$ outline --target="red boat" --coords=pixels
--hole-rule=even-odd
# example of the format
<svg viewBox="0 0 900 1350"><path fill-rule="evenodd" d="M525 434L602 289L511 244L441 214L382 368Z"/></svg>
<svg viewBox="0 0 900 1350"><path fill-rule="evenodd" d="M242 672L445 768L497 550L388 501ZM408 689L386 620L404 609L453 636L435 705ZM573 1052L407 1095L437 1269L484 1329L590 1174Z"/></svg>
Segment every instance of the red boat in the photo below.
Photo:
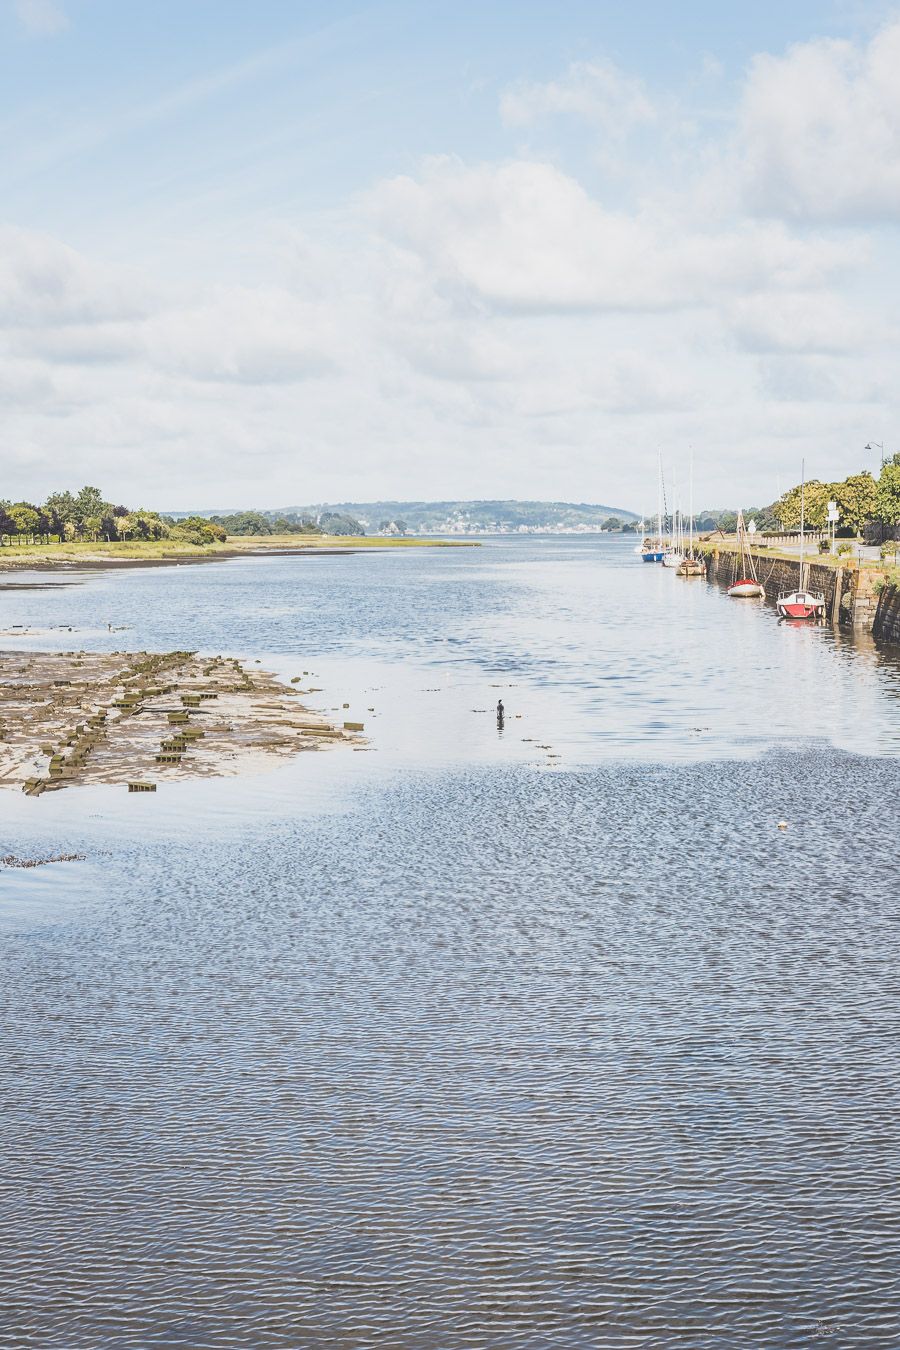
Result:
<svg viewBox="0 0 900 1350"><path fill-rule="evenodd" d="M780 616L784 618L810 620L822 617L825 609L825 601L822 595L802 590L780 595L777 600L777 609Z"/></svg>
<svg viewBox="0 0 900 1350"><path fill-rule="evenodd" d="M754 558L747 541L747 533L742 511L738 510L737 531L740 549L740 570L738 579L728 588L728 596L735 598L762 597L765 593L763 585L759 581Z"/></svg>
<svg viewBox="0 0 900 1350"><path fill-rule="evenodd" d="M778 595L776 605L780 617L788 619L817 620L824 617L825 609L825 597L821 594L808 591L804 587L806 568L804 562L805 510L805 460L801 472L800 523L800 550L799 557L800 579L800 589Z"/></svg>

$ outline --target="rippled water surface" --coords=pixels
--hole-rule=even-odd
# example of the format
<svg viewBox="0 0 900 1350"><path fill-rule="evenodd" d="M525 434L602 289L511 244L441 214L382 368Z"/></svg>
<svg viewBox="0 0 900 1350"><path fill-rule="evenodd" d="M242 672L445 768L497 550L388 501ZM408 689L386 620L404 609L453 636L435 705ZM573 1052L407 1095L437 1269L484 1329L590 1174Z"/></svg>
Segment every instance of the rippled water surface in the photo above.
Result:
<svg viewBox="0 0 900 1350"><path fill-rule="evenodd" d="M4 1347L473 1347L896 1347L900 1342L900 1132L897 1089L900 788L900 663L887 647L778 623L772 611L639 563L620 541L528 539L457 551L267 560L83 575L75 586L0 591L0 629L29 624L43 635L2 639L4 646L199 648L257 658L287 675L315 672L314 706L365 720L370 750L310 755L260 778L163 787L151 798L97 787L36 798L2 792L0 853L83 852L86 861L0 874L0 1132L0 1344ZM492 709L501 695L508 714L501 734Z"/></svg>

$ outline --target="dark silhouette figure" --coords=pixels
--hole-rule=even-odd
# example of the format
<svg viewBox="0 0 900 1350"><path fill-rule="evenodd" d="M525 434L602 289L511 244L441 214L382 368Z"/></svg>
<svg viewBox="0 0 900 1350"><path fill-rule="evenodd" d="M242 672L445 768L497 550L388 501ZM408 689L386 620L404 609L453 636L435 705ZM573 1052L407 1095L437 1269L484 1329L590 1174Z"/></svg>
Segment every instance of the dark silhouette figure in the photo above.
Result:
<svg viewBox="0 0 900 1350"><path fill-rule="evenodd" d="M497 715L497 725L499 730L502 730L504 726L504 707L502 700L498 700L496 717Z"/></svg>

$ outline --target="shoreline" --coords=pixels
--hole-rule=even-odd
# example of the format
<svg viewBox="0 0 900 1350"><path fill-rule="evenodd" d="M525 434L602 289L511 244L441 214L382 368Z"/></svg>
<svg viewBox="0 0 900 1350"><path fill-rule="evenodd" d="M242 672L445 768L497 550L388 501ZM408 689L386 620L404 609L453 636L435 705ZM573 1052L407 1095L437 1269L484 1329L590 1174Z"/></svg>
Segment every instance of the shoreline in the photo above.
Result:
<svg viewBox="0 0 900 1350"><path fill-rule="evenodd" d="M284 536L246 536L248 543L231 542L205 546L172 544L166 541L131 543L5 546L0 549L0 576L21 571L99 570L105 569L168 566L229 560L242 557L343 556L358 553L409 548L436 548L479 547L474 541L425 540L419 537L404 539L348 536L344 543L339 536L325 537L325 542L299 544L286 540Z"/></svg>

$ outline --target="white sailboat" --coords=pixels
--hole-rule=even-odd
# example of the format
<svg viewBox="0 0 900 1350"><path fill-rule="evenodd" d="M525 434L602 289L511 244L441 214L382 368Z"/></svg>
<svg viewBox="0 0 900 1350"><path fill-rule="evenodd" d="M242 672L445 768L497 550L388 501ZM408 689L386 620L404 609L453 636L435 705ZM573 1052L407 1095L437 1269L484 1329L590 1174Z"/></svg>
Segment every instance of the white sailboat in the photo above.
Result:
<svg viewBox="0 0 900 1350"><path fill-rule="evenodd" d="M677 502L677 491L674 470L673 471L673 504L672 533L669 545L666 547L662 561L664 566L671 569L678 569L684 560L681 515Z"/></svg>
<svg viewBox="0 0 900 1350"><path fill-rule="evenodd" d="M693 467L693 452L691 452L690 467L689 506L689 536L687 549L682 562L677 571L677 575L683 577L706 576L706 561L695 552L693 531L694 527Z"/></svg>

